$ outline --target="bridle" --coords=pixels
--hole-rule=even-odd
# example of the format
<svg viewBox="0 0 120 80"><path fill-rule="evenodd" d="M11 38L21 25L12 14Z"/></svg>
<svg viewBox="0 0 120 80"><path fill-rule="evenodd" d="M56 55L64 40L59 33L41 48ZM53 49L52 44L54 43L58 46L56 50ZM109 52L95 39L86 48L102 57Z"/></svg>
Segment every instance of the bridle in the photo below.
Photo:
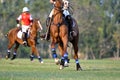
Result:
<svg viewBox="0 0 120 80"><path fill-rule="evenodd" d="M52 18L54 18L57 14L62 13L63 9L62 11L63 6L59 7L55 6L56 2L54 2L54 9L58 11L56 14L54 14ZM63 20L62 23L55 24L53 23L50 25L55 25L59 27L60 26L63 24Z"/></svg>
<svg viewBox="0 0 120 80"><path fill-rule="evenodd" d="M57 1L59 0L55 0L53 4L54 4L54 7L56 10L62 10L63 6L63 3L62 6L59 7L55 6L56 2Z"/></svg>

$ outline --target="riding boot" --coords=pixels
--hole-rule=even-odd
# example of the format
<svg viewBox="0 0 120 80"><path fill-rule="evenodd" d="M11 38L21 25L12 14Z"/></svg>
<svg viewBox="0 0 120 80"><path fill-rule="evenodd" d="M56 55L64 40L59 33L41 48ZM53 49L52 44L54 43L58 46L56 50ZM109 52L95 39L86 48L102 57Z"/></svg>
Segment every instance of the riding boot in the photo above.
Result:
<svg viewBox="0 0 120 80"><path fill-rule="evenodd" d="M66 19L68 26L68 34L71 41L73 37L72 36L70 33L72 32L72 28L73 22L72 21L72 17L70 15L66 17Z"/></svg>
<svg viewBox="0 0 120 80"><path fill-rule="evenodd" d="M23 43L26 47L27 43L27 35L24 31L22 36L23 42Z"/></svg>
<svg viewBox="0 0 120 80"><path fill-rule="evenodd" d="M70 16L68 16L68 20L69 28L70 33L72 30L72 24L73 26L72 17Z"/></svg>

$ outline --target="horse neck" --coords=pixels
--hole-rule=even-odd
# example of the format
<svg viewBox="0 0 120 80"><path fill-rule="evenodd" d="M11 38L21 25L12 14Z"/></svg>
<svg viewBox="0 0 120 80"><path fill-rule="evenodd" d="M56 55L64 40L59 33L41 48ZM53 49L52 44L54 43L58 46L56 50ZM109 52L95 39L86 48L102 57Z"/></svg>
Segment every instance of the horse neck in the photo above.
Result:
<svg viewBox="0 0 120 80"><path fill-rule="evenodd" d="M54 15L53 22L57 24L58 23L62 23L63 19L62 21L62 11L55 9L54 10Z"/></svg>
<svg viewBox="0 0 120 80"><path fill-rule="evenodd" d="M37 35L35 34L37 34L37 30L36 26L37 26L34 22L31 28L32 35L33 34Z"/></svg>

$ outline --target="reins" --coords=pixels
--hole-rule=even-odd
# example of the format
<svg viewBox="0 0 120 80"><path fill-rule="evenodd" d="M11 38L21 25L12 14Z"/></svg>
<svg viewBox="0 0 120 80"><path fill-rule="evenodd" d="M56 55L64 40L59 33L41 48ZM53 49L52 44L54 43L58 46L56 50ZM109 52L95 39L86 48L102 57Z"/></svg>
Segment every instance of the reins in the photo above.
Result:
<svg viewBox="0 0 120 80"><path fill-rule="evenodd" d="M54 6L54 9L58 11L56 14L54 14L52 18L53 18L59 14L60 13L62 13L62 9L63 8L59 7ZM64 20L61 21L63 22L56 24L53 22L52 21L51 25L55 25L59 27L60 26L64 23Z"/></svg>

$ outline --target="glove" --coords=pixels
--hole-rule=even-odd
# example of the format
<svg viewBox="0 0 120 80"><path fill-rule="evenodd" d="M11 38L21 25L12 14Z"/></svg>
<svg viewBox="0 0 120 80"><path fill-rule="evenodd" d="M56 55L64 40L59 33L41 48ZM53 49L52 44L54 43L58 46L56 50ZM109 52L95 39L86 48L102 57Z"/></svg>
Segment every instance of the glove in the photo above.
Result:
<svg viewBox="0 0 120 80"><path fill-rule="evenodd" d="M17 27L20 27L20 24L17 24Z"/></svg>

